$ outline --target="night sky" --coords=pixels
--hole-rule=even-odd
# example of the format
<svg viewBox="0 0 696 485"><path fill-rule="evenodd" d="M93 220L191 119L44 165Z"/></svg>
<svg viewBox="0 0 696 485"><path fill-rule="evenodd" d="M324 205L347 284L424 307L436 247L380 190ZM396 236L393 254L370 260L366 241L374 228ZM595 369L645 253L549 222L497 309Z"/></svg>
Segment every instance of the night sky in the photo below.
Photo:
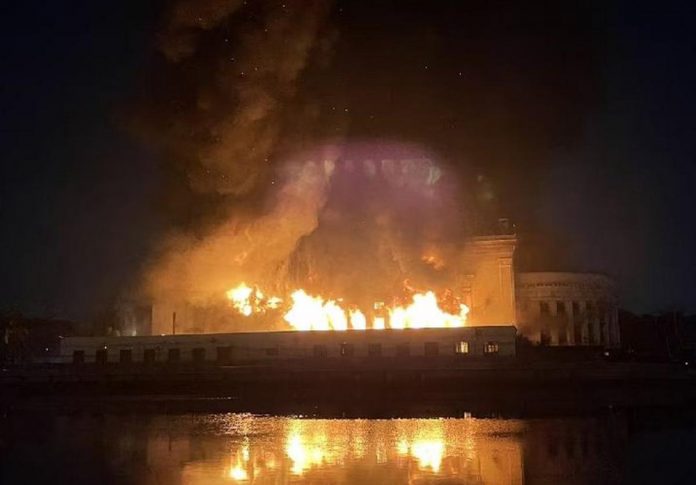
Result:
<svg viewBox="0 0 696 485"><path fill-rule="evenodd" d="M417 144L439 155L442 163L455 168L467 190L494 195L477 209L488 215L512 217L527 248L520 249L520 268L602 271L618 279L623 307L640 312L674 309L696 312L696 235L693 198L696 187L696 79L694 26L696 11L690 2L577 2L347 1L335 1L324 26L331 40L330 54L303 71L294 104L310 103L322 114L327 131L335 126L347 140L395 140ZM88 318L107 307L122 290L132 284L162 232L181 221L179 206L163 200L162 191L169 190L166 154L144 141L132 118L153 108L142 108L144 98L176 96L182 85L173 79L171 92L163 86L160 54L155 47L168 7L167 1L21 2L2 7L2 76L0 83L0 225L2 229L0 307L45 316ZM230 29L254 20L240 17Z"/></svg>

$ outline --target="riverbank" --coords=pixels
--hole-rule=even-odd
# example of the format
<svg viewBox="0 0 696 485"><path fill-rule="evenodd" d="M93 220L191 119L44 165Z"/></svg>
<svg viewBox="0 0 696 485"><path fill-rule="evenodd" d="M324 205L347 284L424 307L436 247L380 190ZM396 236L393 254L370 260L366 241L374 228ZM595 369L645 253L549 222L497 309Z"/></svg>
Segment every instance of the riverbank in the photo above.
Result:
<svg viewBox="0 0 696 485"><path fill-rule="evenodd" d="M75 411L91 407L110 410L147 408L158 412L164 409L174 412L249 412L283 414L308 414L320 409L332 410L336 414L362 415L367 414L391 416L411 410L452 409L457 412L477 412L489 415L498 413L531 415L573 412L582 413L602 408L634 406L688 406L696 403L696 378L690 370L675 365L598 362L570 363L522 363L511 360L504 362L475 362L455 367L393 362L379 366L347 366L328 361L318 368L315 362L288 362L281 366L121 366L60 366L20 367L3 370L0 385L4 406L59 407Z"/></svg>

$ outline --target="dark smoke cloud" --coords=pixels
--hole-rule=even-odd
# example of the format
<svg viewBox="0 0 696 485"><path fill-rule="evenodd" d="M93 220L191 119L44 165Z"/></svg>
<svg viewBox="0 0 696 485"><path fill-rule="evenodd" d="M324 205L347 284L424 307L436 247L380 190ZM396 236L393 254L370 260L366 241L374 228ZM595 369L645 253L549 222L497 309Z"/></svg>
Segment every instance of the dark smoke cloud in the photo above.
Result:
<svg viewBox="0 0 696 485"><path fill-rule="evenodd" d="M209 1L182 1L173 6L157 44L165 61L149 91L142 123L146 139L157 141L168 159L175 161L193 193L241 197L258 190L272 171L273 160L291 101L296 94L299 77L308 64L329 12L330 3L324 0L282 3L269 1L253 2Z"/></svg>
<svg viewBox="0 0 696 485"><path fill-rule="evenodd" d="M210 30L218 26L245 3L243 0L189 0L180 2L173 7L169 15L169 20L166 30L159 36L159 47L169 61L178 62L195 54L197 46L198 39L203 31Z"/></svg>
<svg viewBox="0 0 696 485"><path fill-rule="evenodd" d="M514 21L501 32L498 11L482 5L469 17L452 7L454 15L435 15L443 33L438 35L431 22L419 22L433 7L426 2L402 11L396 2L342 5L342 17L325 1L289 2L180 2L172 7L157 43L161 53L138 129L161 149L171 181L166 202L178 225L145 277L147 294L156 300L187 301L200 304L223 296L225 290L242 281L281 293L299 286L333 297L343 297L359 304L395 293L405 286L421 289L451 286L456 278L454 268L467 238L501 215L528 215L539 174L549 162L548 145L576 131L585 99L591 99L591 47L583 47L584 34L573 30L576 20L550 25L551 33L526 36L529 28L536 33L538 14L521 7L507 14ZM589 57L575 61L560 75L555 67L574 49ZM463 30L471 33L471 43L452 34ZM388 143L384 140L407 140L413 143ZM341 24L339 41L333 23ZM333 53L331 69L323 70Z"/></svg>
<svg viewBox="0 0 696 485"><path fill-rule="evenodd" d="M154 144L160 151L170 181L166 188L165 207L174 214L175 229L165 240L145 275L145 290L151 298L187 301L200 299L199 295L216 293L229 282L230 276L267 279L286 259L300 237L316 227L316 215L323 198L323 187L331 172L331 156L317 158L307 165L288 164L280 166L277 160L294 149L313 128L318 114L314 109L297 110L296 96L301 76L314 60L325 60L333 33L326 25L331 2L322 0L288 2L264 1L182 1L173 5L156 43L161 56L153 68L152 79L133 125L143 139Z"/></svg>

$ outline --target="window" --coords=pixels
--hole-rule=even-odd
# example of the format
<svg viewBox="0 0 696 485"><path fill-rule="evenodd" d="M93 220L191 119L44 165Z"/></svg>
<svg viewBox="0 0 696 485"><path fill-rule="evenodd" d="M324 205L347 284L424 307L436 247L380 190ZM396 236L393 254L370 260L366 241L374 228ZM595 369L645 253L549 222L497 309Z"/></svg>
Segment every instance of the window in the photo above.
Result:
<svg viewBox="0 0 696 485"><path fill-rule="evenodd" d="M574 336L574 344L579 346L582 342L582 323L579 321L575 321L574 324L573 328Z"/></svg>
<svg viewBox="0 0 696 485"><path fill-rule="evenodd" d="M602 345L606 344L605 343L605 332L604 334L605 323L602 321L600 321L599 338L599 343Z"/></svg>
<svg viewBox="0 0 696 485"><path fill-rule="evenodd" d="M354 348L353 344L345 343L341 343L340 350L340 355L344 357L350 357L354 355Z"/></svg>
<svg viewBox="0 0 696 485"><path fill-rule="evenodd" d="M574 301L572 303L572 313L574 316L578 316L580 314L580 310L579 303L580 302Z"/></svg>
<svg viewBox="0 0 696 485"><path fill-rule="evenodd" d="M218 364L226 364L230 362L231 358L231 347L228 346L216 347L216 360Z"/></svg>
<svg viewBox="0 0 696 485"><path fill-rule="evenodd" d="M204 361L205 359L205 349L203 348L194 348L192 351L192 358L193 362L199 363Z"/></svg>
<svg viewBox="0 0 696 485"><path fill-rule="evenodd" d="M569 434L565 437L564 443L564 447L566 455L570 458L574 458L575 454L575 441L573 436Z"/></svg>
<svg viewBox="0 0 696 485"><path fill-rule="evenodd" d="M588 339L590 344L592 344L596 343L595 340L595 327L594 322L590 321L588 325Z"/></svg>
<svg viewBox="0 0 696 485"><path fill-rule="evenodd" d="M410 348L408 343L404 344L401 344L397 345L396 350L396 355L401 357L405 357L410 355Z"/></svg>
<svg viewBox="0 0 696 485"><path fill-rule="evenodd" d="M121 349L119 353L119 359L120 363L126 364L132 362L132 350L130 349Z"/></svg>
<svg viewBox="0 0 696 485"><path fill-rule="evenodd" d="M564 324L559 327L558 334L558 344L561 345L567 345L568 341L567 334L567 328L565 324Z"/></svg>
<svg viewBox="0 0 696 485"><path fill-rule="evenodd" d="M556 458L558 454L558 447L559 449L558 443L555 437L552 437L548 440L547 445L547 452L548 456L552 459Z"/></svg>
<svg viewBox="0 0 696 485"><path fill-rule="evenodd" d="M484 354L498 354L499 350L499 347L497 342L487 342L484 347Z"/></svg>
<svg viewBox="0 0 696 485"><path fill-rule="evenodd" d="M107 362L108 356L108 352L106 348L102 349L100 349L96 351L95 359L97 364L104 364Z"/></svg>
<svg viewBox="0 0 696 485"><path fill-rule="evenodd" d="M428 356L437 356L439 353L439 344L436 342L426 342L425 345L425 355Z"/></svg>
<svg viewBox="0 0 696 485"><path fill-rule="evenodd" d="M372 357L382 356L382 345L378 343L374 343L376 344L369 344L368 347L368 355Z"/></svg>
<svg viewBox="0 0 696 485"><path fill-rule="evenodd" d="M565 315L566 313L566 311L565 302L561 301L557 301L556 304L556 311L557 315Z"/></svg>
<svg viewBox="0 0 696 485"><path fill-rule="evenodd" d="M172 348L168 350L168 362L173 363L178 363L180 360L180 349L176 348Z"/></svg>
<svg viewBox="0 0 696 485"><path fill-rule="evenodd" d="M156 353L155 349L146 349L144 350L143 359L144 363L149 364L154 363L156 360Z"/></svg>
<svg viewBox="0 0 696 485"><path fill-rule="evenodd" d="M455 346L455 353L458 354L468 354L469 352L469 343L466 341L459 341Z"/></svg>
<svg viewBox="0 0 696 485"><path fill-rule="evenodd" d="M551 344L551 336L550 332L548 328L542 328L540 332L540 345L546 346Z"/></svg>
<svg viewBox="0 0 696 485"><path fill-rule="evenodd" d="M279 349L276 347L272 347L270 348L266 348L265 350L265 354L268 356L278 356L279 354Z"/></svg>
<svg viewBox="0 0 696 485"><path fill-rule="evenodd" d="M586 304L586 312L590 315L594 315L594 305L592 301L587 301Z"/></svg>
<svg viewBox="0 0 696 485"><path fill-rule="evenodd" d="M315 345L313 348L313 353L314 357L319 358L324 358L328 356L326 346L322 345Z"/></svg>
<svg viewBox="0 0 696 485"><path fill-rule="evenodd" d="M540 314L543 315L548 315L549 313L549 307L548 302L545 302L543 301L539 303L540 307Z"/></svg>
<svg viewBox="0 0 696 485"><path fill-rule="evenodd" d="M73 353L73 358L72 362L75 364L80 364L84 363L85 353L83 350L75 350Z"/></svg>

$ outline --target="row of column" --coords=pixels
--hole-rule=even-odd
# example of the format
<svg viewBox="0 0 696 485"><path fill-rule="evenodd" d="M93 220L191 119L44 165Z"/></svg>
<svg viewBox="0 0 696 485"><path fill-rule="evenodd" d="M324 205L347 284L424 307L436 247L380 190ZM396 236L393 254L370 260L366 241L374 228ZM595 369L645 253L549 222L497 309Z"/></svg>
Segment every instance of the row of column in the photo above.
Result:
<svg viewBox="0 0 696 485"><path fill-rule="evenodd" d="M618 325L618 312L616 308L603 303L592 301L552 300L541 300L536 302L539 306L537 313L541 327L539 334L539 341L547 340L550 345L595 345L618 346L620 339Z"/></svg>

